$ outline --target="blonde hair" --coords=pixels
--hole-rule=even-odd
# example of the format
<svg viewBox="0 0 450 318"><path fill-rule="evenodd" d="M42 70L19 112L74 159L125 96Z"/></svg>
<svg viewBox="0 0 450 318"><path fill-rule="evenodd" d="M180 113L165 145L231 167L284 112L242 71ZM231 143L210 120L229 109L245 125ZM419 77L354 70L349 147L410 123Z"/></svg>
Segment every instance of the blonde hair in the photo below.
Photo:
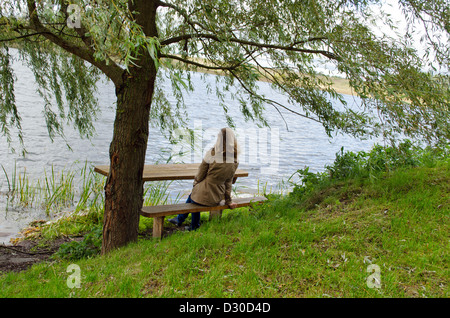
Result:
<svg viewBox="0 0 450 318"><path fill-rule="evenodd" d="M210 163L214 161L218 163L229 163L238 162L238 156L240 153L240 148L235 134L232 129L226 127L222 128L218 134L216 142L213 148L209 150L205 157Z"/></svg>

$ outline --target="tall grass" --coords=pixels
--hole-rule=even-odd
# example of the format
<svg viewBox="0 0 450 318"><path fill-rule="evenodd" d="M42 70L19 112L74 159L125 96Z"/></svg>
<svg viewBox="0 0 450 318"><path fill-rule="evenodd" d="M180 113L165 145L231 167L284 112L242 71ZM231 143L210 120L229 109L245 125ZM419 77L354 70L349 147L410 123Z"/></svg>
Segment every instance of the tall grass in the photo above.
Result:
<svg viewBox="0 0 450 318"><path fill-rule="evenodd" d="M52 208L66 207L71 206L74 202L75 194L73 180L74 182L74 173L71 171L63 171L57 176L52 165L51 169L51 173L48 177L44 169L44 182L43 187L39 187L39 181L37 189L42 189L43 200L45 209L48 214Z"/></svg>
<svg viewBox="0 0 450 318"><path fill-rule="evenodd" d="M87 210L101 212L104 206L104 185L106 178L94 171L94 167L85 162L83 166L79 169L64 169L57 173L52 165L48 173L44 168L43 178L33 182L28 176L25 169L19 174L16 163L9 174L2 164L2 168L7 184L7 190L6 195L8 204L7 209L20 207L25 208L35 208L45 210L47 214L54 212L58 212L62 209L69 209L76 212ZM169 188L173 181L160 181L158 182L149 182L144 185L144 205L156 205L173 203L178 201L181 197L180 193L173 198L170 195Z"/></svg>
<svg viewBox="0 0 450 318"><path fill-rule="evenodd" d="M104 178L93 172L93 168L86 163L79 171L64 169L57 174L53 165L48 173L44 168L43 177L34 182L29 178L25 169L18 174L16 162L9 175L2 164L3 173L6 179L8 188L6 193L7 201L7 209L11 207L33 208L45 210L47 214L67 208L73 209L77 211L88 208L97 209L103 204L101 196Z"/></svg>
<svg viewBox="0 0 450 318"><path fill-rule="evenodd" d="M169 188L173 181L159 181L145 184L144 189L144 206L149 206L169 204L177 202L181 199L181 193L178 193L175 198L171 199Z"/></svg>
<svg viewBox="0 0 450 318"><path fill-rule="evenodd" d="M93 167L89 167L86 161L84 166L81 170L81 179L80 190L76 207L76 211L85 210L87 209L99 211L99 210L103 209L104 203L104 193L103 189L105 180L105 177L102 176L94 171Z"/></svg>

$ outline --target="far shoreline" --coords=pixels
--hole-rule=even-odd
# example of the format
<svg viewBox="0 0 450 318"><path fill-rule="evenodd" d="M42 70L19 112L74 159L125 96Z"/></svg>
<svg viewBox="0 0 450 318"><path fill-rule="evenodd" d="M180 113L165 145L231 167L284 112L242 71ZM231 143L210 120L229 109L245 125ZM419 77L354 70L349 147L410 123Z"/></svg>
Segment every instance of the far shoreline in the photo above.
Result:
<svg viewBox="0 0 450 318"><path fill-rule="evenodd" d="M331 80L332 84L330 86L334 89L336 93L353 96L358 96L353 89L349 84L349 81L346 79L341 77L329 75L330 76L323 75L319 75L316 77L323 79L327 78L327 79ZM191 71L207 74L210 74L223 76L223 71L219 70L212 70L204 68L200 66L196 66L196 69ZM185 69L186 71L185 63L176 60L172 58L171 63L176 66L179 66L180 69ZM201 63L207 65L209 64L212 65L210 62L200 58L191 58L190 60L195 63ZM261 76L256 81L265 82L271 82L269 78ZM270 71L269 67L268 69L264 70L266 72Z"/></svg>

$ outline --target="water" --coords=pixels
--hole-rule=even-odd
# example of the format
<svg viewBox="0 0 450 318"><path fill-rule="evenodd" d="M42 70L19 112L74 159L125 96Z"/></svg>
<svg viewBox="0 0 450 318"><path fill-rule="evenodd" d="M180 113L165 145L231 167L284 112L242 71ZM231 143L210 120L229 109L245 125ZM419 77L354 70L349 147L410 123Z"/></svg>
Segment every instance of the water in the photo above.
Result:
<svg viewBox="0 0 450 318"><path fill-rule="evenodd" d="M267 184L267 189L277 190L280 183L299 169L308 165L313 172L323 170L324 165L333 163L336 154L342 147L350 151L369 150L376 141L370 140L362 141L346 136L338 136L332 139L327 136L319 123L283 111L284 121L272 106L267 106L266 113L271 130L261 129L254 123L244 121L239 109L239 103L228 96L229 114L234 118L237 127L236 131L243 151L240 161L240 168L249 170L249 178L242 178L235 184L238 192L254 193L259 185ZM23 157L18 153L11 153L4 137L0 137L0 163L9 174L16 164L17 174L25 171L30 179L36 180L53 169L57 172L84 166L85 162L92 165L109 164L108 152L113 130L115 94L113 84L105 80L98 84L98 96L101 112L95 125L96 133L91 140L82 139L72 127L65 127L65 135L71 151L62 138L55 138L53 143L48 136L47 129L42 112L44 103L37 93L33 73L19 61L14 61L14 68L17 78L15 89L16 102L21 116L26 150L27 154ZM195 91L184 96L186 106L189 117L189 128L195 129L201 138L197 140L201 146L201 152L189 153L183 157L173 157L171 162L199 162L203 152L211 146L219 129L226 126L226 119L215 93L209 93L201 77L205 75L193 73L192 78ZM0 243L6 243L33 220L50 218L44 212L37 209L22 209L6 208L6 200L7 180L0 170L0 229ZM150 133L146 158L146 164L166 161L180 146L172 147L157 128L150 128ZM171 195L174 199L181 192L188 193L193 181L176 181L170 187ZM286 104L287 99L273 91L268 84L260 82L260 89L267 97ZM345 95L346 99L350 105L358 105L358 98ZM206 75L212 86L215 82L215 75ZM171 91L169 80L163 83L167 92ZM171 103L176 104L175 98L169 97Z"/></svg>

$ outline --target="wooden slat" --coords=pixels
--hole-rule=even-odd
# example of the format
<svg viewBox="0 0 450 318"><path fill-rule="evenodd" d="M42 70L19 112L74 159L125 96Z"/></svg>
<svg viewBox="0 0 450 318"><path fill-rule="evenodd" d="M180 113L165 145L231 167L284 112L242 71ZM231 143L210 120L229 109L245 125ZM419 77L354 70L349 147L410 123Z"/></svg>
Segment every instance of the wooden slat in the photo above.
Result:
<svg viewBox="0 0 450 318"><path fill-rule="evenodd" d="M191 203L186 203L165 205L151 206L146 206L142 208L141 215L147 217L157 217L178 214L219 210L227 209L230 207L224 204L223 200L220 205L216 206L203 206ZM267 200L265 197L248 197L246 198L239 198L233 199L233 203L236 203L238 208L239 207L247 206L254 202L261 202Z"/></svg>
<svg viewBox="0 0 450 318"><path fill-rule="evenodd" d="M170 164L148 165L144 165L143 177L143 181L151 181L174 180L181 180L194 179L198 171L199 163L194 163L190 164ZM99 165L94 167L94 171L103 175L106 176L109 174L109 165ZM248 172L241 169L237 169L235 174L235 178L240 177L248 177Z"/></svg>

